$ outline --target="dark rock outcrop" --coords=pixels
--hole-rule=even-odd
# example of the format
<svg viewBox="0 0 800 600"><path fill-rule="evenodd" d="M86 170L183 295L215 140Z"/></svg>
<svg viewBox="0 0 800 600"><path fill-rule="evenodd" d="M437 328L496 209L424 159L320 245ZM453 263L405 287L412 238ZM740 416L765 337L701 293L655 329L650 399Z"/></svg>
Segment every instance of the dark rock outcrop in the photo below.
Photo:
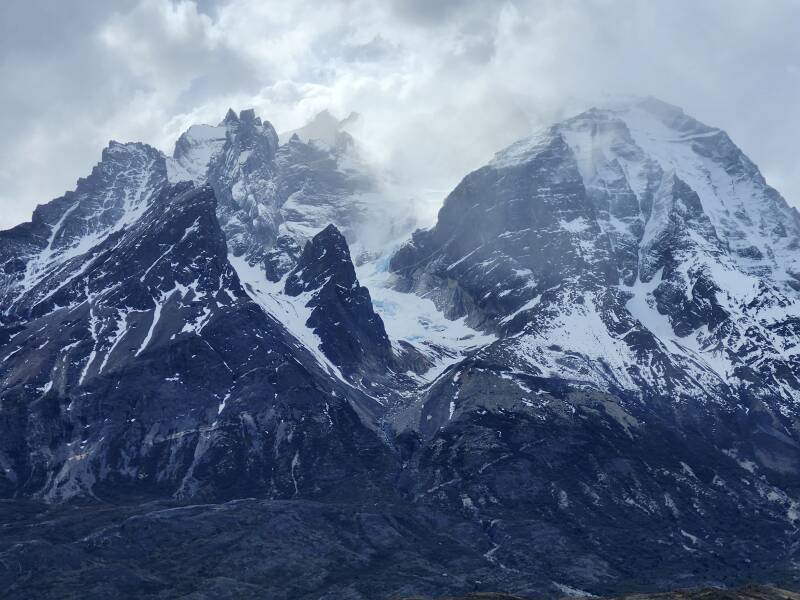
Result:
<svg viewBox="0 0 800 600"><path fill-rule="evenodd" d="M306 325L320 337L322 351L349 376L358 371L386 369L392 360L392 349L381 318L374 312L368 290L358 282L345 238L333 225L329 225L307 243L294 269L289 273L285 283L285 293L291 296L303 295L308 298L304 304L312 310Z"/></svg>

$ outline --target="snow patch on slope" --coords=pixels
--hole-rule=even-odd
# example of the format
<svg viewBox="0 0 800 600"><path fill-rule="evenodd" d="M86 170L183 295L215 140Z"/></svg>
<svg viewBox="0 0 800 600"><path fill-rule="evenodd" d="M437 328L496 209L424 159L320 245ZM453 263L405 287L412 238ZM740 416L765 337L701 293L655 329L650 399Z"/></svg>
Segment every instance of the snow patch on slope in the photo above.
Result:
<svg viewBox="0 0 800 600"><path fill-rule="evenodd" d="M350 385L338 367L327 358L321 349L322 339L306 324L311 315L312 308L305 306L315 291L305 292L295 297L284 294L285 277L277 282L270 282L262 269L255 265L249 264L244 256L237 257L229 254L229 261L236 272L246 292L263 310L284 326L295 339L311 353L323 369L343 382Z"/></svg>
<svg viewBox="0 0 800 600"><path fill-rule="evenodd" d="M593 387L606 388L609 384L618 388L633 390L637 387L629 372L629 368L637 362L627 343L620 337L612 335L602 318L592 293L584 292L581 303L565 297L558 300L559 309L558 314L519 335L515 345L520 357L537 368L546 376L558 379L570 379Z"/></svg>
<svg viewBox="0 0 800 600"><path fill-rule="evenodd" d="M432 300L393 289L394 275L388 271L388 263L391 252L382 258L357 266L357 276L361 284L369 289L375 311L381 316L388 334L393 343L401 340L411 344L424 354L434 365L422 378L427 381L432 381L451 365L460 360L469 353L498 339L495 335L479 332L466 325L466 318L449 320L438 310Z"/></svg>
<svg viewBox="0 0 800 600"><path fill-rule="evenodd" d="M105 227L87 231L64 244L64 238L60 236L66 223L75 211L84 207L85 196L78 196L75 201L51 227L51 233L46 247L28 261L25 273L16 290L12 306L47 278L66 268L73 259L83 256L115 233L130 226L140 219L148 207L153 191L153 177L156 173L156 164L159 158L137 144L119 144L112 142L107 151L111 155L123 155L128 157L126 168L116 172L112 184L107 186L105 196L98 199L88 198L91 204L98 207L95 213L81 216L87 225L93 221L102 222L103 213L116 205L115 192L120 186L124 191L119 212L119 219ZM33 304L41 302L53 296L56 292L79 276L90 264L91 260L85 260L80 268L61 281L59 286L45 291L42 295L32 300Z"/></svg>
<svg viewBox="0 0 800 600"><path fill-rule="evenodd" d="M208 167L212 160L222 149L226 140L227 130L226 126L193 125L182 135L176 147L176 157L167 159L167 173L169 182L192 181L196 183L201 183L206 180Z"/></svg>

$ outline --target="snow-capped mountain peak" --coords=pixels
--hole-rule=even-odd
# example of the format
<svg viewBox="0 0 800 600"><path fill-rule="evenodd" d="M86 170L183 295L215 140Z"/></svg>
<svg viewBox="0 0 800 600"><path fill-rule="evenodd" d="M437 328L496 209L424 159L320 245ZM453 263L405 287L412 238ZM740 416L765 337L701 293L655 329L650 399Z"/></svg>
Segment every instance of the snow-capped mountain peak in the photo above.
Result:
<svg viewBox="0 0 800 600"><path fill-rule="evenodd" d="M465 316L474 327L516 336L496 343L508 361L535 374L573 378L599 389L663 389L688 398L699 384L721 403L730 393L728 385L753 386L753 395L773 394L776 410L786 413L799 411L800 383L792 338L775 337L774 331L790 331L799 314L797 270L800 227L797 211L788 205L723 131L701 124L677 108L653 99L640 99L591 110L550 127L499 152L490 164L467 176L446 200L433 230L420 232L392 258L392 268L401 278L400 288L431 297L450 318ZM774 365L753 378L752 365ZM760 301L765 289L773 301Z"/></svg>
<svg viewBox="0 0 800 600"><path fill-rule="evenodd" d="M353 155L356 146L323 143L306 129L281 144L273 126L250 111L229 112L219 125L194 125L181 136L170 159L147 145L110 143L96 169L71 192L36 209L32 220L0 235L0 498L104 501L100 528L70 545L99 565L103 556L133 564L117 544L128 536L139 550L154 535L188 533L193 543L252 529L257 519L268 519L255 547L286 534L290 548L331 547L360 567L417 569L429 591L481 581L512 583L520 590L584 589L599 595L629 572L694 584L704 577L696 565L716 564L731 577L747 577L751 571L796 573L800 486L800 296L797 215L726 135L661 102L646 98L593 109L512 145L462 181L445 200L434 227L374 250L360 232L381 231L385 200L373 172ZM0 546L0 573L28 589L32 579L16 565L73 563L52 559L54 541ZM445 567L428 567L447 548L459 549ZM319 579L329 581L333 563L323 551ZM209 575L228 592L229 566ZM109 528L106 514L120 506L123 522ZM84 559L75 572L87 578ZM145 586L161 586L148 573Z"/></svg>

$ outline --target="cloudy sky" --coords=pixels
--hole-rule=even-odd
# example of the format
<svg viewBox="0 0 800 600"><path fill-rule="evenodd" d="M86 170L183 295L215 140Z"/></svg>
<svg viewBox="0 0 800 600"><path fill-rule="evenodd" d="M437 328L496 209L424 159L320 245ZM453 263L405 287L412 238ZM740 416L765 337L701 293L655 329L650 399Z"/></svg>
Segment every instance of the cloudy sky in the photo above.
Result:
<svg viewBox="0 0 800 600"><path fill-rule="evenodd" d="M2 0L0 8L0 228L26 220L34 206L73 188L77 178L88 173L109 139L146 141L169 153L179 133L194 122L219 122L227 108L253 107L281 131L294 129L324 108L342 117L354 110L363 115L357 134L372 160L393 170L410 192L436 204L465 173L483 164L495 151L542 125L576 112L611 94L653 95L680 106L700 120L726 129L791 203L800 206L800 35L799 0L464 0L80 0Z"/></svg>

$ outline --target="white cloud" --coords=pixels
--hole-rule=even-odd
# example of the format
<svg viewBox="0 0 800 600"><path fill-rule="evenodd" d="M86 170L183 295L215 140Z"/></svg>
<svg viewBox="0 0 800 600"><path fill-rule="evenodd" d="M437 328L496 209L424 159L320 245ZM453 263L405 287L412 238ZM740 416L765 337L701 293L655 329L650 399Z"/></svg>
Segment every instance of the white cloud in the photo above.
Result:
<svg viewBox="0 0 800 600"><path fill-rule="evenodd" d="M572 113L608 93L651 94L678 105L709 124L724 127L788 198L800 204L800 180L793 141L800 136L800 71L799 6L794 0L775 0L769 4L720 0L656 2L592 0L427 1L419 0L321 2L308 0L140 1L124 5L101 2L57 3L47 7L15 0L0 5L0 73L5 85L0 102L0 194L0 227L27 219L33 206L62 192L88 171L108 139L148 141L168 151L179 133L193 122L217 122L228 107L253 107L280 130L293 129L325 107L342 116L354 110L363 114L357 133L375 161L393 167L406 190L429 200L426 211L430 216L444 195L467 171L483 164L495 151L538 126Z"/></svg>

